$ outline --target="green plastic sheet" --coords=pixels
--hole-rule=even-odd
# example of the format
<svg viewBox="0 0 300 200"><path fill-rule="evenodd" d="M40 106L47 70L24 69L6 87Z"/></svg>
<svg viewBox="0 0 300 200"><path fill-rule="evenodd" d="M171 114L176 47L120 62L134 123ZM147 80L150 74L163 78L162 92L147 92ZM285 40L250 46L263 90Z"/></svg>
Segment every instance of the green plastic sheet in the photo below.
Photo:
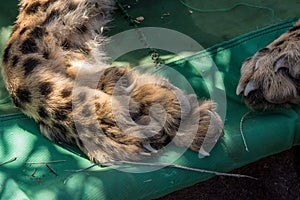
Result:
<svg viewBox="0 0 300 200"><path fill-rule="evenodd" d="M70 148L66 149L52 143L40 135L38 127L36 123L13 108L4 90L2 91L0 105L0 164L13 158L17 159L0 166L0 199L7 199L131 199L151 199L159 197L174 191L208 179L214 175L210 174L194 172L166 167L161 169L143 173L132 173L124 172L125 167L95 167L88 171L77 173L69 172L65 170L81 169L92 165L89 161L75 149ZM223 172L227 172L270 155L289 149L294 145L300 144L299 105L292 108L280 108L265 112L252 112L245 119L242 127L249 150L246 152L240 130L240 122L242 118L249 110L244 104L240 97L235 95L235 91L240 75L239 71L243 60L250 56L258 50L269 43L289 28L297 19L291 19L213 46L186 59L176 61L167 65L183 74L190 83L200 98L209 97L209 87L202 77L193 70L207 58L211 57L216 64L222 79L213 81L211 85L218 85L218 81L224 83L225 88L211 87L215 90L221 90L226 92L226 105L225 116L224 134L215 147L211 152L211 156L202 159L198 159L198 154L189 150L184 153L175 163L179 165ZM164 162L165 158L172 153L172 147L166 152L152 161L155 162ZM50 163L50 169L44 164L29 164L31 162L58 161L62 160L66 162ZM139 172L139 166L126 166L126 170ZM156 73L166 74L163 67Z"/></svg>

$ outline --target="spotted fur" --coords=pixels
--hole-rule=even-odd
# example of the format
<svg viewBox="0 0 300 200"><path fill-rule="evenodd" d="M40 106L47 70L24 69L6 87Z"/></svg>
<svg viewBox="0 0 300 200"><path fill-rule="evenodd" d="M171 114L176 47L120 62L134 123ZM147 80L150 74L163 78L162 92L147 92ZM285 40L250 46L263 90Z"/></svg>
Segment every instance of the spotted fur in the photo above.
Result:
<svg viewBox="0 0 300 200"><path fill-rule="evenodd" d="M100 163L113 160L136 160L143 159L165 146L171 141L180 146L189 146L194 150L198 151L210 126L217 135L223 127L214 105L211 101L205 101L198 103L194 96L187 96L177 88L173 86L165 79L147 74L143 74L124 68L118 68L107 65L105 52L100 50L105 38L100 34L101 30L110 20L111 13L114 8L114 1L110 0L21 0L19 7L20 12L3 54L3 67L2 71L6 85L15 105L27 115L31 117L39 123L42 134L50 140L60 144L70 144L78 146L92 161ZM96 72L101 75L95 86L91 87L91 83L96 82L91 78ZM87 79L87 84L76 79L80 72ZM130 91L128 108L122 103L123 99L117 97L127 98ZM190 125L179 131L179 125L184 122ZM116 86L121 82L120 93L116 94ZM159 124L160 120L155 120L165 116L165 123ZM165 109L165 113L155 105L160 105ZM196 132L189 131L196 125ZM154 120L157 125L148 125ZM117 109L118 115L113 114ZM177 132L181 133L175 138ZM190 138L194 139L189 142Z"/></svg>

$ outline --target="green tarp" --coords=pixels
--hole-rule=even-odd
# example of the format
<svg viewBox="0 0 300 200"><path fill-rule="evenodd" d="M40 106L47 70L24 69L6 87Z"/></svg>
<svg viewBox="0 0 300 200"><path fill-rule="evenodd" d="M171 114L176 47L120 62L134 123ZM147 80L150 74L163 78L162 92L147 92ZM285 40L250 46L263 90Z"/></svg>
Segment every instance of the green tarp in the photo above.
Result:
<svg viewBox="0 0 300 200"><path fill-rule="evenodd" d="M124 171L140 172L141 168L136 166L112 167L95 167L88 171L77 173L69 172L65 170L81 169L92 165L87 159L68 148L67 150L50 142L40 135L37 124L32 120L14 110L6 98L7 94L2 92L0 104L0 164L13 158L17 160L0 166L0 199L7 199L131 199L152 199L208 179L212 176L211 174L195 172L171 168L164 168L157 170L147 169L151 172L137 173L130 173ZM300 144L299 106L288 109L280 108L261 113L257 112L250 113L245 119L242 128L250 152L246 152L240 130L240 122L242 118L249 110L244 104L240 97L235 95L235 91L240 75L239 71L243 60L273 40L290 27L296 19L291 19L256 31L216 45L185 59L172 62L168 66L183 74L190 83L200 98L209 96L210 89L217 90L221 93L226 91L226 109L219 111L224 113L225 123L224 134L215 147L211 152L211 156L202 159L198 158L198 154L189 150L184 153L175 163L180 165L217 171L226 172L252 162L269 155L288 149L294 145ZM209 83L195 69L204 64L203 60L208 60L209 55L218 67L221 80L214 80ZM152 161L154 162L164 162L167 156L173 155L172 146L163 154ZM31 164L27 162L61 161L66 162L50 163L48 167L44 164ZM160 68L155 72L166 75L165 68ZM6 7L0 8L5 14L10 15ZM216 86L219 81L224 82L224 88ZM5 33L6 29L1 29L2 38ZM1 21L2 26L8 26ZM112 23L117 24L118 20ZM137 53L141 56L144 53Z"/></svg>

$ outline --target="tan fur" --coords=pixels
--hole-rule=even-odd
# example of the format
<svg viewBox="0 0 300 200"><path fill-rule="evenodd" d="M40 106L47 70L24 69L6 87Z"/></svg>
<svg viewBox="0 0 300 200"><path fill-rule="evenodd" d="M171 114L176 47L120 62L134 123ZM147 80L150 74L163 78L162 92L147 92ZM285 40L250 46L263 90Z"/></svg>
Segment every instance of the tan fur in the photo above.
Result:
<svg viewBox="0 0 300 200"><path fill-rule="evenodd" d="M169 83L166 79L148 74L143 74L124 68L111 67L106 64L106 55L100 48L104 38L101 34L101 29L110 19L110 15L114 8L114 1L110 0L23 0L20 4L20 13L3 55L3 74L7 88L15 104L22 111L40 124L42 134L49 139L60 144L72 144L78 146L92 161L101 163L113 160L138 160L154 153L157 149L161 149L173 139L175 144L186 147L190 146L193 150L198 151L209 128L213 127L213 132L217 134L222 130L222 123L215 110L214 104L210 101L198 102L194 96L187 96L180 90ZM182 122L186 122L184 129L178 130ZM93 74L100 74L100 79L93 78ZM128 105L122 102L128 99ZM79 73L82 79L78 80ZM196 132L191 131L196 127Z"/></svg>
<svg viewBox="0 0 300 200"><path fill-rule="evenodd" d="M300 66L300 19L292 28L266 47L256 53L253 57L246 60L243 65L241 71L241 78L238 85L237 94L241 94L244 98L247 104L254 109L267 109L277 105L283 105L287 106L293 104L298 103L300 99L299 92Z"/></svg>

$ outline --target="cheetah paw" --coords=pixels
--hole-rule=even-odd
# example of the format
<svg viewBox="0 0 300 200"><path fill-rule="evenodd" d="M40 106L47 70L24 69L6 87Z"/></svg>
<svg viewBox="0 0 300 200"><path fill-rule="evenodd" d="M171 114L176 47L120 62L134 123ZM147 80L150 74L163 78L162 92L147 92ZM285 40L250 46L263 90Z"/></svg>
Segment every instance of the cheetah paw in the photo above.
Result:
<svg viewBox="0 0 300 200"><path fill-rule="evenodd" d="M243 65L241 71L241 77L236 92L237 95L241 95L245 100L246 104L253 109L264 110L279 105L290 105L299 102L300 98L298 93L299 89L300 71L300 41L287 41L283 42L279 40L272 43L266 48L264 48L257 52L253 57L246 60Z"/></svg>

